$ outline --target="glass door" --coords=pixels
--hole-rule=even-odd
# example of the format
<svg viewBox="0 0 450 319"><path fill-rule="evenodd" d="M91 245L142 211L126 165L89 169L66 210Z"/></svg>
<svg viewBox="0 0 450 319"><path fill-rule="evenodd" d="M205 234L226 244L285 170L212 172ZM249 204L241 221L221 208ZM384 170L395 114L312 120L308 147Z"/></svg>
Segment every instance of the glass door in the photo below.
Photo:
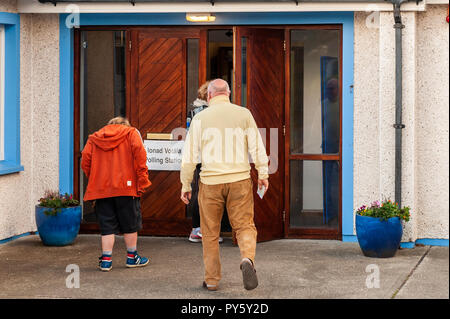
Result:
<svg viewBox="0 0 450 319"><path fill-rule="evenodd" d="M288 217L285 225L288 237L305 238L339 238L341 233L341 109L341 26L321 26L289 29L288 46L289 76L285 79L289 84L287 109L287 134L286 165L289 171L286 180L287 195L286 208Z"/></svg>
<svg viewBox="0 0 450 319"><path fill-rule="evenodd" d="M75 111L76 117L74 123L75 127L74 168L74 194L76 198L82 199L87 186L87 179L80 167L81 153L90 135L107 124L110 119L117 116L126 117L126 69L127 41L126 30L82 30L75 33L75 61L77 71L75 75ZM96 218L92 203L80 201L83 203L83 230L96 230Z"/></svg>

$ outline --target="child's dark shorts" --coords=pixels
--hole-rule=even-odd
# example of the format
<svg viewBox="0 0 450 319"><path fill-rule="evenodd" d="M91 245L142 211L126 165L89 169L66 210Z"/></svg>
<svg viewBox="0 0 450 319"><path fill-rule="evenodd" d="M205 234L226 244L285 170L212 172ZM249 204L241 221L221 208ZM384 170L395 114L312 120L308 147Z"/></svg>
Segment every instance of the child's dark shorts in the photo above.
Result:
<svg viewBox="0 0 450 319"><path fill-rule="evenodd" d="M97 199L95 205L95 209L98 222L100 227L101 235L106 235L124 233L133 233L142 229L142 220L140 202L140 197L122 196L119 197L116 197Z"/></svg>

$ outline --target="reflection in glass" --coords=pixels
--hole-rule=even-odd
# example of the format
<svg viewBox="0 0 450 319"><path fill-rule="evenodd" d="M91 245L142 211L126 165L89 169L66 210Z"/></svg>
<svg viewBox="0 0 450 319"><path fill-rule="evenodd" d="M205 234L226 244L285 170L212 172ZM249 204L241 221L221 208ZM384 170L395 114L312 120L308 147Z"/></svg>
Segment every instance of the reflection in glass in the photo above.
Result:
<svg viewBox="0 0 450 319"><path fill-rule="evenodd" d="M337 229L339 217L339 166L337 161L310 161L292 160L290 163L290 226L293 228L318 228Z"/></svg>
<svg viewBox="0 0 450 319"><path fill-rule="evenodd" d="M291 86L290 106L291 118L291 153L298 154L331 154L339 152L340 134L340 103L339 70L340 38L338 30L291 30L290 62Z"/></svg>
<svg viewBox="0 0 450 319"><path fill-rule="evenodd" d="M246 107L247 105L247 38L243 37L241 40L241 70L242 75L241 78L241 106Z"/></svg>
<svg viewBox="0 0 450 319"><path fill-rule="evenodd" d="M193 101L197 99L197 92L199 85L199 39L187 39L187 98L188 112L191 108L190 106Z"/></svg>

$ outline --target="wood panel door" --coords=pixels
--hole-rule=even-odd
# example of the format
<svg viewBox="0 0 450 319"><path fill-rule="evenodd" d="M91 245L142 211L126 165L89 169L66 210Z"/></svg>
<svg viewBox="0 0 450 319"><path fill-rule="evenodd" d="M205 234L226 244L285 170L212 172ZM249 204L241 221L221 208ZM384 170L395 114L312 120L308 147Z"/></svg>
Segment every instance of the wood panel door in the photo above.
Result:
<svg viewBox="0 0 450 319"><path fill-rule="evenodd" d="M258 233L257 241L265 241L284 237L284 225L283 221L284 211L284 139L283 135L284 109L284 98L285 94L284 87L284 29L279 29L236 27L235 32L235 74L236 78L235 99L237 103L247 107L252 113L259 128L263 129L261 133L269 156L269 190L261 200L256 194L257 182L257 170L252 169L252 177L254 185L255 222Z"/></svg>
<svg viewBox="0 0 450 319"><path fill-rule="evenodd" d="M199 30L162 29L160 27L157 31L146 29L132 31L132 57L131 74L133 85L131 96L131 111L130 118L132 125L138 128L142 136L146 138L147 133L171 133L173 129L185 126L187 98L186 93L187 73L186 50L187 38L199 38ZM165 235L180 236L189 234L191 227L191 219L186 218L186 208L180 199L180 190L179 171L149 171L149 177L152 183L151 188L141 197L141 206L143 222L142 234L153 235Z"/></svg>

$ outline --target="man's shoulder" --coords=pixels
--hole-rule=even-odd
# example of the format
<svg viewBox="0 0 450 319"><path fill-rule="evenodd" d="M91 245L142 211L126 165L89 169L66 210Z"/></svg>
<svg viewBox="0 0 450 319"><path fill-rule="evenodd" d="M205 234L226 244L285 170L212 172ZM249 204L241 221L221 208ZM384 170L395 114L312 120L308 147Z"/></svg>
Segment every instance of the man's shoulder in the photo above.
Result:
<svg viewBox="0 0 450 319"><path fill-rule="evenodd" d="M192 122L191 123L204 117L209 113L209 108L205 108L205 109L200 112L199 112L195 114L194 115L192 119Z"/></svg>
<svg viewBox="0 0 450 319"><path fill-rule="evenodd" d="M250 110L246 107L241 106L234 104L233 104L236 108L237 113L239 113L239 116L244 119L244 118L248 121L253 118L253 116Z"/></svg>
<svg viewBox="0 0 450 319"><path fill-rule="evenodd" d="M233 103L229 103L229 107L231 107L233 111L240 114L244 116L248 116L252 114L251 113L247 108Z"/></svg>
<svg viewBox="0 0 450 319"><path fill-rule="evenodd" d="M209 107L198 113L194 116L193 121L196 120L201 120L207 118L212 115L213 116L217 112L221 112L225 109L222 107L225 107L227 113L231 114L236 117L236 116L241 118L244 117L251 117L252 115L250 111L246 108L236 104L229 102L225 104L223 104L217 108L213 107Z"/></svg>

